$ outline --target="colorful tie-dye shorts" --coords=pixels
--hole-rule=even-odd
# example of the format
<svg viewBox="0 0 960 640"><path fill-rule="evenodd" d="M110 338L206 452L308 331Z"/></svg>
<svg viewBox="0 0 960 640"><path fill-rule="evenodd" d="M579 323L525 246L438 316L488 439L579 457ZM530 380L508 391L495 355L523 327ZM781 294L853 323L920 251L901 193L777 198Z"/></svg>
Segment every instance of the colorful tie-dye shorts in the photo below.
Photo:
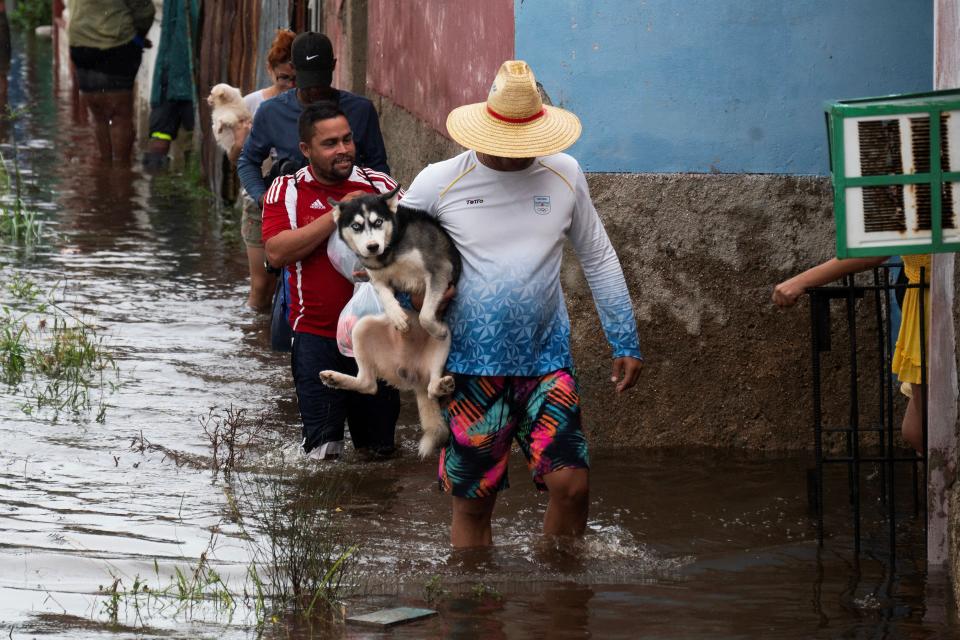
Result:
<svg viewBox="0 0 960 640"><path fill-rule="evenodd" d="M515 439L527 460L528 467L538 488L544 491L543 475L565 468L589 468L589 457L586 439L582 431L579 395L575 378L571 371L563 369L546 375L532 377L455 375L456 387L451 400L444 412L451 429L450 443L440 454L439 471L440 487L458 497L475 498L486 497L508 487L507 466L512 443Z"/></svg>

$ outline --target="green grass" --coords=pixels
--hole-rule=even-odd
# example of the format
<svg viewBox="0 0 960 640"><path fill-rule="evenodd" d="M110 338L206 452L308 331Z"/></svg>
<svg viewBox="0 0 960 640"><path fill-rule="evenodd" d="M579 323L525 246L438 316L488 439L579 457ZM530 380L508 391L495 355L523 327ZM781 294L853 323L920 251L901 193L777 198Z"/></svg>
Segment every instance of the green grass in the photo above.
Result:
<svg viewBox="0 0 960 640"><path fill-rule="evenodd" d="M328 471L320 478L302 470L282 465L278 473L266 476L252 475L239 476L234 479L238 499L231 500L232 517L247 537L258 586L272 615L291 614L296 618L308 619L327 616L359 580L359 544L345 539L343 524L346 517L338 507L347 499L350 484L346 478Z"/></svg>
<svg viewBox="0 0 960 640"><path fill-rule="evenodd" d="M190 620L194 618L194 607L200 604L211 608L216 614L231 617L237 606L237 597L230 589L227 583L208 562L208 553L213 552L213 536L210 545L201 555L196 564L183 568L175 566L173 574L164 581L160 574L159 563L154 559L155 586L151 587L149 581L138 574L131 579L111 570L109 586L100 585L98 592L101 598L100 614L111 627L130 626L144 628L152 616L159 615Z"/></svg>
<svg viewBox="0 0 960 640"><path fill-rule="evenodd" d="M23 183L20 169L18 144L15 136L12 137L13 155L11 164L0 152L0 240L30 249L44 238L44 224L35 210L27 207L23 198ZM14 110L7 105L5 113L0 114L0 119L7 121L12 125L24 115L25 109ZM12 174L9 165L12 164Z"/></svg>
<svg viewBox="0 0 960 640"><path fill-rule="evenodd" d="M50 0L17 0L15 9L11 17L11 22L22 29L33 31L37 26L44 25L50 25L52 21L52 4Z"/></svg>
<svg viewBox="0 0 960 640"><path fill-rule="evenodd" d="M170 169L159 173L153 178L152 185L154 194L164 198L186 199L192 203L202 205L208 205L217 203L219 199L207 186L202 176L199 155L195 153L191 153L183 167L176 169Z"/></svg>
<svg viewBox="0 0 960 640"><path fill-rule="evenodd" d="M424 585L424 599L427 604L435 605L443 601L450 595L450 591L444 588L440 575L433 575Z"/></svg>
<svg viewBox="0 0 960 640"><path fill-rule="evenodd" d="M63 411L76 415L96 409L95 420L103 423L106 413L106 396L118 387L119 372L114 359L103 338L94 326L76 317L61 306L62 287L55 285L45 293L32 281L18 274L8 275L0 270L0 282L6 276L3 289L9 297L7 302L0 302L0 378L10 392L27 398L21 408L28 414L49 409L55 421Z"/></svg>
<svg viewBox="0 0 960 640"><path fill-rule="evenodd" d="M328 472L321 478L307 475L303 470L282 465L278 472L266 475L231 476L232 484L224 486L228 501L229 521L239 527L241 538L247 542L250 559L243 584L232 584L212 566L220 526L213 527L208 545L194 564L173 567L171 574L162 577L158 560L154 560L154 577L148 581L138 574L131 578L110 567L110 582L99 588L97 617L111 626L146 627L153 615L185 621L208 621L211 613L220 621L232 621L238 609L245 609L260 635L268 626L319 622L334 623L343 600L359 582L359 544L346 542L342 523L345 516L338 507L347 496L347 485L343 477ZM231 487L238 487L236 499Z"/></svg>

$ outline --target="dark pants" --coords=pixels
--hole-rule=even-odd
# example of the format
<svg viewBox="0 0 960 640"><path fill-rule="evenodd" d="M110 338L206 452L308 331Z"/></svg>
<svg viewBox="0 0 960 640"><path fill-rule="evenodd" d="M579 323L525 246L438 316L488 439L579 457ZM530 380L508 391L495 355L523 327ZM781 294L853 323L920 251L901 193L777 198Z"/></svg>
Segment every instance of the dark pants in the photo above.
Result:
<svg viewBox="0 0 960 640"><path fill-rule="evenodd" d="M131 41L123 45L107 49L70 46L70 58L76 67L79 90L84 93L122 91L132 90L142 57L142 48Z"/></svg>
<svg viewBox="0 0 960 640"><path fill-rule="evenodd" d="M187 131L194 131L194 119L193 102L189 100L165 100L158 105L152 106L149 118L149 133L151 138L170 141L175 140L181 127Z"/></svg>
<svg viewBox="0 0 960 640"><path fill-rule="evenodd" d="M400 409L399 392L381 382L375 396L326 387L319 379L320 371L330 369L353 376L358 372L355 360L340 354L335 339L295 331L292 349L292 368L303 426L304 448L307 452L325 443L344 440L344 420L349 424L350 436L356 449L366 449L379 453L390 453L394 448L395 428Z"/></svg>

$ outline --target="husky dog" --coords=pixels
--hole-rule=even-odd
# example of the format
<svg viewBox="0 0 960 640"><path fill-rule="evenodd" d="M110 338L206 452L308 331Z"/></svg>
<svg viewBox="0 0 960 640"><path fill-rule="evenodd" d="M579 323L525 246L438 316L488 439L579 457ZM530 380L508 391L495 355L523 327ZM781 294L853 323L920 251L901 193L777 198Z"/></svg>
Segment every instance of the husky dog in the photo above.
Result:
<svg viewBox="0 0 960 640"><path fill-rule="evenodd" d="M424 434L420 440L419 451L422 458L446 442L448 433L437 399L454 391L454 379L443 372L450 347L449 327L438 318L439 306L449 285L455 284L461 273L461 259L450 238L435 219L424 212L398 205L397 189L383 195L368 195L346 202L330 201L340 237L360 259L384 307L384 314L362 317L353 328L352 341L359 372L355 378L328 369L320 373L321 381L328 386L372 394L377 390L376 379L381 379L401 390L409 390L415 393ZM420 313L404 309L395 298L396 290L425 296Z"/></svg>
<svg viewBox="0 0 960 640"><path fill-rule="evenodd" d="M236 138L236 129L242 124L251 124L252 116L243 102L241 93L237 88L225 83L219 83L212 88L206 102L212 107L211 116L213 134L216 142L224 151L229 152L234 145Z"/></svg>

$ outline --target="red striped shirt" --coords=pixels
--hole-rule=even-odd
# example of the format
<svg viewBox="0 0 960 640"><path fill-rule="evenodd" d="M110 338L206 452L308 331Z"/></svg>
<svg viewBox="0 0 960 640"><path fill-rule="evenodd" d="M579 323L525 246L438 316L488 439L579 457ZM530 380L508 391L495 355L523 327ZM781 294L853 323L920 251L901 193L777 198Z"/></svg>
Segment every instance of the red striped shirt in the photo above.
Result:
<svg viewBox="0 0 960 640"><path fill-rule="evenodd" d="M331 212L328 199L340 200L352 191L387 192L398 186L392 177L380 172L354 167L351 177L336 185L326 185L317 181L309 165L292 176L281 176L274 181L264 197L262 236L264 242L285 230L300 228ZM340 312L352 295L354 286L334 268L327 256L325 241L312 254L287 266L291 297L289 321L293 330L334 338Z"/></svg>

